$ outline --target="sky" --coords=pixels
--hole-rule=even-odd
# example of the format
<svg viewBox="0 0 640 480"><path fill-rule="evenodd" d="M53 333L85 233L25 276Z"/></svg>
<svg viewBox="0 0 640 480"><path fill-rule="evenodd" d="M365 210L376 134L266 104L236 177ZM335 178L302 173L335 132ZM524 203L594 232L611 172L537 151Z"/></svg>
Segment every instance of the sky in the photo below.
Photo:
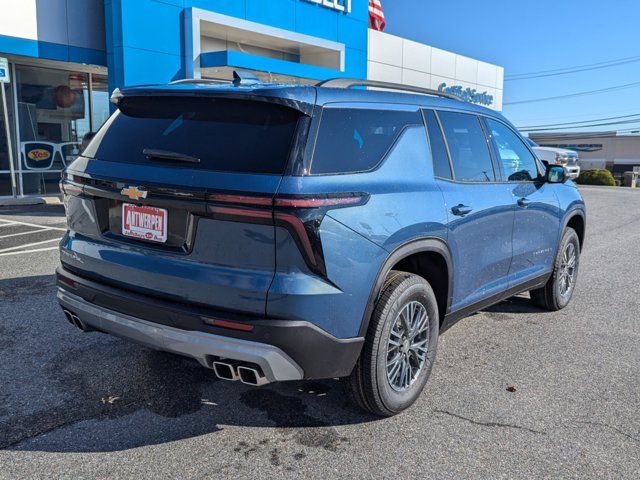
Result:
<svg viewBox="0 0 640 480"><path fill-rule="evenodd" d="M640 114L640 0L539 0L533 1L513 0L487 0L483 1L461 0L381 0L387 23L386 32L505 67L505 76L559 69L633 57L639 57L637 61L613 67L534 79L504 81L504 113L517 127L579 121L626 115ZM636 86L615 91L566 99L513 105L507 103L596 90L635 82ZM628 129L640 125L639 121L619 126L599 126L588 130Z"/></svg>

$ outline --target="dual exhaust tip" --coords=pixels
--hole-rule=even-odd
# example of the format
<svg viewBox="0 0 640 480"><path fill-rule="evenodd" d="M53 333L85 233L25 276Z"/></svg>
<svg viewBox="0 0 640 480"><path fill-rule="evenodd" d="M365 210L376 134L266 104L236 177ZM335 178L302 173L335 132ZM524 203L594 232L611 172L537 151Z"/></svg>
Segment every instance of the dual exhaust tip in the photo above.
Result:
<svg viewBox="0 0 640 480"><path fill-rule="evenodd" d="M231 363L220 361L214 361L212 366L217 377L224 380L235 381L239 380L245 384L255 386L261 386L270 383L262 371L258 366L252 367L254 366L244 365L237 362Z"/></svg>
<svg viewBox="0 0 640 480"><path fill-rule="evenodd" d="M67 309L63 309L64 314L68 321L73 325L84 332L88 332L93 330L92 328L87 326L77 315Z"/></svg>

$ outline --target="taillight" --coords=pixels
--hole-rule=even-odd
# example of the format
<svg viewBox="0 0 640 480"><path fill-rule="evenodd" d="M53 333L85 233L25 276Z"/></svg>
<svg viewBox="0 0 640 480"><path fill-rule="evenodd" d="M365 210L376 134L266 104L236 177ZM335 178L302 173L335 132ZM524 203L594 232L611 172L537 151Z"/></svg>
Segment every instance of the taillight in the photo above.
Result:
<svg viewBox="0 0 640 480"><path fill-rule="evenodd" d="M280 195L274 197L242 195L215 193L208 195L208 212L213 216L222 220L239 221L263 224L271 223L284 228L289 232L301 253L308 267L316 273L326 277L326 272L319 232L319 227L324 216L328 210L338 208L361 205L368 201L369 195L365 193L354 193L299 195L292 196Z"/></svg>
<svg viewBox="0 0 640 480"><path fill-rule="evenodd" d="M73 175L68 173L64 173L59 183L59 188L61 192L66 195L70 195L79 196L83 194L83 188L84 178L79 176Z"/></svg>
<svg viewBox="0 0 640 480"><path fill-rule="evenodd" d="M274 200L274 206L284 208L307 208L330 207L337 207L353 205L362 203L365 194L349 194L351 195L328 196L318 197L314 196L308 197L276 197Z"/></svg>
<svg viewBox="0 0 640 480"><path fill-rule="evenodd" d="M251 196L243 195L217 194L208 194L208 200L213 202L230 203L247 205L258 206L271 206L273 201L272 197Z"/></svg>

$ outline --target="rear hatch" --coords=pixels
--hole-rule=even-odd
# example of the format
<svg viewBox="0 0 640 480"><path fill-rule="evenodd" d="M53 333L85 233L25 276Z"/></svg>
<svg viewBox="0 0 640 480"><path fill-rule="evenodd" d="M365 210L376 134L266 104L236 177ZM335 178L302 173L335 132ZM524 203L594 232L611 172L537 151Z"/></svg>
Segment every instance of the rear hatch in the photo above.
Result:
<svg viewBox="0 0 640 480"><path fill-rule="evenodd" d="M308 118L298 107L304 104L249 95L235 96L231 94L205 95L138 94L134 93L119 100L118 110L100 130L83 155L70 166L63 181L70 230L61 250L62 266L79 275L114 286L177 301L252 314L264 315L266 296L275 271L275 236L272 211L272 200L298 141L303 141Z"/></svg>

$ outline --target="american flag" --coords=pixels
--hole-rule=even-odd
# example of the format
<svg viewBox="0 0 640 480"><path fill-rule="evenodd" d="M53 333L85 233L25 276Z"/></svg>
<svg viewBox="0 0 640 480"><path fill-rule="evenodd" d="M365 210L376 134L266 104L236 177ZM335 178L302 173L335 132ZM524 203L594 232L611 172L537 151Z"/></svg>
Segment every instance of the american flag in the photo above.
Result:
<svg viewBox="0 0 640 480"><path fill-rule="evenodd" d="M370 28L374 29L378 31L382 31L386 25L384 14L382 9L381 0L369 0L369 22Z"/></svg>

